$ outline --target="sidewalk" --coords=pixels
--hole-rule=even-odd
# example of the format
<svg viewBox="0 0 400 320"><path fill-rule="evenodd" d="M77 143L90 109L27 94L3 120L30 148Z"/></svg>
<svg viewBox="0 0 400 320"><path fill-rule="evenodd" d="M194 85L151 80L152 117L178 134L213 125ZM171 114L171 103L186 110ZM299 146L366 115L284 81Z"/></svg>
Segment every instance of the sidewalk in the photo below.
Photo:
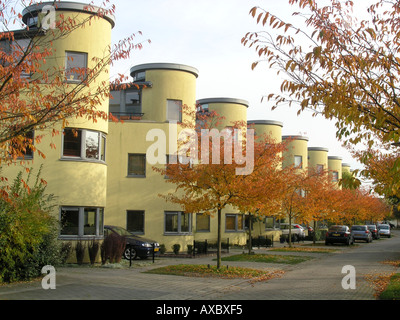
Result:
<svg viewBox="0 0 400 320"><path fill-rule="evenodd" d="M387 259L400 259L400 233L395 237L378 241L368 244L360 243L353 247L341 246L334 246L341 251L332 254L300 253L314 256L315 259L294 265L241 262L224 262L223 265L248 267L252 268L270 270L282 269L286 271L283 277L270 280L267 282L251 284L247 279L231 279L201 278L148 274L143 272L152 268L175 264L210 264L215 265L215 256L203 256L190 259L178 258L158 258L155 262L135 260L131 268L117 269L101 267L80 267L60 268L56 270L56 290L43 290L40 281L0 286L0 300L330 300L334 299L359 300L374 300L373 290L364 278L365 274L372 272L386 272L393 271L393 267L377 262ZM357 290L344 290L341 286L342 277L341 268L348 264L356 266L357 272ZM254 252L277 254L300 255L296 252L275 252L268 249L260 249L254 248ZM231 249L229 255L240 253L247 250L237 249ZM274 248L286 247L287 244L274 243Z"/></svg>

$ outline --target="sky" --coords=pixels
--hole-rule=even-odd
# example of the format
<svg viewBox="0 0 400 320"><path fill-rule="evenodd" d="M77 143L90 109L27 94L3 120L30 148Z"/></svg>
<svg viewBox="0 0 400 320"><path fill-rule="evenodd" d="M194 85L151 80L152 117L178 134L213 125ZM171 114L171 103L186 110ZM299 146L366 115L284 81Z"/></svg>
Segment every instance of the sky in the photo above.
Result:
<svg viewBox="0 0 400 320"><path fill-rule="evenodd" d="M263 96L273 92L279 93L280 79L274 70L268 69L266 65L260 65L253 71L250 65L259 58L253 48L244 47L241 43L242 38L248 31L258 31L263 29L249 13L252 7L259 6L283 18L294 19L291 15L293 8L286 1L266 0L119 0L114 0L116 24L112 32L113 43L140 30L143 36L137 35L137 42L144 42L143 49L134 51L129 60L115 65L111 72L129 75L130 68L138 64L163 62L183 64L197 68L199 72L197 83L197 99L223 97L243 99L249 102L248 120L275 120L283 122L282 135L303 135L309 138L308 147L324 147L329 149L329 156L339 156L354 169L361 168L360 164L355 160L336 137L336 129L333 121L327 120L320 116L312 117L312 112L304 112L297 116L297 106L279 108L272 111L270 102L260 100ZM94 0L94 5L101 5L103 0ZM90 1L82 0L78 2L90 3ZM151 39L151 44L147 43L147 39Z"/></svg>

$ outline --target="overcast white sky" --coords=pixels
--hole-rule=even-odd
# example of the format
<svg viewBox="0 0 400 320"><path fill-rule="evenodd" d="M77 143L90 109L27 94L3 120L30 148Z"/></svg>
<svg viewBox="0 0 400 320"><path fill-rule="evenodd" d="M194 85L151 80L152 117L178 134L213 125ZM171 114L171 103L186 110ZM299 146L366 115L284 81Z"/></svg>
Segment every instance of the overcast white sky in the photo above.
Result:
<svg viewBox="0 0 400 320"><path fill-rule="evenodd" d="M272 111L269 102L261 102L262 96L279 90L280 81L277 77L276 72L261 65L253 71L250 66L258 57L253 49L245 47L241 44L241 38L249 31L257 31L262 29L248 13L253 6L260 6L282 17L291 17L292 8L288 4L287 0L142 0L119 0L114 2L116 6L116 24L112 34L114 42L139 30L143 32L143 36L136 37L139 42L147 39L151 39L151 44L145 43L142 50L134 52L130 60L122 64L117 64L114 72L129 74L129 70L132 66L144 63L169 62L189 65L199 70L199 76L197 80L197 99L217 97L227 97L247 100L250 104L248 111L248 120L277 120L283 122L283 135L304 135L309 137L309 147L327 147L331 156L340 156L355 169L361 167L336 138L334 123L321 117L311 117L311 113L303 113L297 117L297 107L285 107ZM101 6L102 0L93 2ZM84 0L84 4L91 2Z"/></svg>

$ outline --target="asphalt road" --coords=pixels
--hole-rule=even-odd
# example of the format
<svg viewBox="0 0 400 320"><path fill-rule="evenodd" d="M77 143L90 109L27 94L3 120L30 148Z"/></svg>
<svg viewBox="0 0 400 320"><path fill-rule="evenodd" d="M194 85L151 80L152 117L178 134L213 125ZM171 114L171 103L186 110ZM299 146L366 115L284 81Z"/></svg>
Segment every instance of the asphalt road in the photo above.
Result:
<svg viewBox="0 0 400 320"><path fill-rule="evenodd" d="M142 272L152 268L172 264L215 264L214 257L210 256L192 259L162 258L157 259L154 264L150 261L136 261L131 268L120 269L99 267L82 267L62 268L56 269L56 288L44 290L40 280L31 282L0 286L0 300L147 300L168 301L199 300L203 301L276 300L375 300L374 290L369 282L365 280L365 276L379 273L389 274L400 270L390 265L381 263L384 260L400 260L400 231L395 229L393 238L374 241L370 243L357 242L355 246L348 247L341 245L327 246L340 250L329 254L301 253L315 258L296 265L226 262L230 266L236 265L268 270L277 269L286 271L282 277L263 282L252 283L243 279L216 279L147 274ZM350 266L355 273L342 273L343 266ZM345 285L354 284L354 288L346 289L341 285L345 276ZM255 249L261 253L273 253L267 249ZM240 250L231 250L230 254L240 253Z"/></svg>

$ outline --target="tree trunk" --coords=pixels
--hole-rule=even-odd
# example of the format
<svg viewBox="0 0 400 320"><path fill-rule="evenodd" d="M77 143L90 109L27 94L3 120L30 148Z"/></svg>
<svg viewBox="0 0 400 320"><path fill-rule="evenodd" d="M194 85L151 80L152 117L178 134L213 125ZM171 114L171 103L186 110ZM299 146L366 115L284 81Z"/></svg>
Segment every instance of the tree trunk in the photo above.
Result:
<svg viewBox="0 0 400 320"><path fill-rule="evenodd" d="M222 211L219 207L218 210L218 226L217 243L217 269L220 269L221 265L221 211Z"/></svg>
<svg viewBox="0 0 400 320"><path fill-rule="evenodd" d="M292 248L292 244L291 237L292 233L291 224L292 218L290 213L289 216L289 227L288 238L289 236L288 241L289 247Z"/></svg>
<svg viewBox="0 0 400 320"><path fill-rule="evenodd" d="M248 250L248 254L250 255L252 251L252 214L250 214L249 217L249 235Z"/></svg>

